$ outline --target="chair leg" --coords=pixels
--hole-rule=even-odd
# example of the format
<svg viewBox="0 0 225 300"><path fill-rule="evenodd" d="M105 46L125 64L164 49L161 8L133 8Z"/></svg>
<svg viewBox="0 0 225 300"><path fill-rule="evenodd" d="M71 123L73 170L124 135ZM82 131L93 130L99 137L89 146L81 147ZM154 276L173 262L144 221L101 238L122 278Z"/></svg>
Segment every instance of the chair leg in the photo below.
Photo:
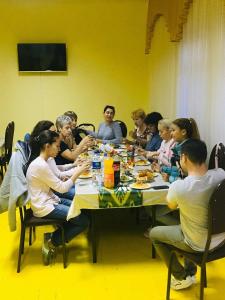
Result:
<svg viewBox="0 0 225 300"><path fill-rule="evenodd" d="M206 268L206 264L203 269L204 275L204 287L207 288L207 281Z"/></svg>
<svg viewBox="0 0 225 300"><path fill-rule="evenodd" d="M63 226L60 226L61 230L62 239L62 243L63 257L63 265L65 269L67 267L67 263L66 250L65 239L65 235Z"/></svg>
<svg viewBox="0 0 225 300"><path fill-rule="evenodd" d="M97 253L96 236L96 224L95 211L93 210L91 210L91 231L92 247L92 259L93 263L96 263L97 261Z"/></svg>
<svg viewBox="0 0 225 300"><path fill-rule="evenodd" d="M22 255L24 251L24 247L25 233L25 226L22 225L21 228L20 240L19 249L18 259L17 272L18 273L20 272L21 258Z"/></svg>
<svg viewBox="0 0 225 300"><path fill-rule="evenodd" d="M166 299L167 300L171 299L170 298L170 292L171 278L172 268L173 258L175 254L176 253L172 252L170 258L168 270L167 286Z"/></svg>
<svg viewBox="0 0 225 300"><path fill-rule="evenodd" d="M152 228L154 228L156 224L156 206L154 205L151 207L152 211ZM153 243L152 244L152 258L154 259L156 257L156 253Z"/></svg>
<svg viewBox="0 0 225 300"><path fill-rule="evenodd" d="M138 207L135 208L136 218L136 224L139 225L140 223L140 208Z"/></svg>
<svg viewBox="0 0 225 300"><path fill-rule="evenodd" d="M33 245L32 244L32 232L33 228L31 227L29 227L29 246Z"/></svg>

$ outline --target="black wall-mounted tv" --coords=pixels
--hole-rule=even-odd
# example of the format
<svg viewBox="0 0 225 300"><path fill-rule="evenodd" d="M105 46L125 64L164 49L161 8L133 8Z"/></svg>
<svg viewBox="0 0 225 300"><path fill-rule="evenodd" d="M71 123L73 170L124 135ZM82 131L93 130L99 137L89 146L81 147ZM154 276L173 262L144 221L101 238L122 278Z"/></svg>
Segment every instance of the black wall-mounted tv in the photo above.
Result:
<svg viewBox="0 0 225 300"><path fill-rule="evenodd" d="M18 59L19 71L28 72L52 72L50 71L57 72L63 72L67 71L66 43L17 43Z"/></svg>

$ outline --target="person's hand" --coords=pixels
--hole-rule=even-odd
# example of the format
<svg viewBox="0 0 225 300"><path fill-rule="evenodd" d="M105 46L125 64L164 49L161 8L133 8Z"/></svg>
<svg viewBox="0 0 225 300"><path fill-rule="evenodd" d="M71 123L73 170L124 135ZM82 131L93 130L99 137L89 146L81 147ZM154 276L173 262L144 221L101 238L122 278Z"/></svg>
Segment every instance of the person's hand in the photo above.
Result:
<svg viewBox="0 0 225 300"><path fill-rule="evenodd" d="M169 180L169 174L165 173L161 173L162 177L162 179L166 182L170 181Z"/></svg>
<svg viewBox="0 0 225 300"><path fill-rule="evenodd" d="M136 148L136 153L137 151L138 155L146 156L147 155L147 151L142 148Z"/></svg>
<svg viewBox="0 0 225 300"><path fill-rule="evenodd" d="M154 162L153 161L151 165L152 171L156 172L160 172L160 167L158 163Z"/></svg>
<svg viewBox="0 0 225 300"><path fill-rule="evenodd" d="M91 165L90 161L86 161L84 162L80 165L77 167L76 168L77 175L78 173L79 175L83 173L84 172L86 172L90 170L91 166Z"/></svg>
<svg viewBox="0 0 225 300"><path fill-rule="evenodd" d="M129 136L133 138L134 139L138 138L137 137L136 131L133 131L133 130L129 132Z"/></svg>
<svg viewBox="0 0 225 300"><path fill-rule="evenodd" d="M84 162L84 158L79 157L74 161L73 165L74 163L74 166L78 166L82 164Z"/></svg>

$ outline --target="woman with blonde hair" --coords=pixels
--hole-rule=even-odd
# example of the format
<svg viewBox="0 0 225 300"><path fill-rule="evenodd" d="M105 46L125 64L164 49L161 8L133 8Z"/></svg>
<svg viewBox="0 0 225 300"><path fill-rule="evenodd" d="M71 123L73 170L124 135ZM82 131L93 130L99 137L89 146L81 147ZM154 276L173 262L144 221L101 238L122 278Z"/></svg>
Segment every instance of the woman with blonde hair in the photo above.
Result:
<svg viewBox="0 0 225 300"><path fill-rule="evenodd" d="M162 139L162 142L160 148L156 151L153 152L149 151L145 151L145 156L149 159L156 159L158 163L153 163L152 165L156 169L154 170L159 171L161 166L166 166L170 167L171 165L171 161L170 161L173 154L172 149L175 145L175 141L172 139L171 134L171 127L172 121L169 119L163 119L158 122L158 126L159 134Z"/></svg>
<svg viewBox="0 0 225 300"><path fill-rule="evenodd" d="M147 143L149 136L149 130L148 130L146 125L144 122L146 115L143 109L137 109L131 113L131 117L133 120L135 125L135 129L129 132L129 136L134 139L134 142L138 145L142 147L145 147Z"/></svg>

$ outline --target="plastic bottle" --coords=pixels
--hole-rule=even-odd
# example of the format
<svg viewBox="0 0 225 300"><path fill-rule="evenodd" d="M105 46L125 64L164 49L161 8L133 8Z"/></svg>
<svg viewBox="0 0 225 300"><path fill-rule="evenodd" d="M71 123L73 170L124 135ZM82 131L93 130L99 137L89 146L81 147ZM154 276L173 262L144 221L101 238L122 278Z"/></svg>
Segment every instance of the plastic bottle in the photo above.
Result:
<svg viewBox="0 0 225 300"><path fill-rule="evenodd" d="M114 174L114 185L115 187L118 186L118 185L120 181L120 159L118 155L117 154L114 158L113 164Z"/></svg>
<svg viewBox="0 0 225 300"><path fill-rule="evenodd" d="M111 157L106 157L104 160L104 186L107 188L114 188L114 175L113 162L113 158Z"/></svg>
<svg viewBox="0 0 225 300"><path fill-rule="evenodd" d="M94 155L92 159L92 163L93 183L94 183L99 186L99 184L100 186L102 181L101 174L101 159L99 155L95 154Z"/></svg>

